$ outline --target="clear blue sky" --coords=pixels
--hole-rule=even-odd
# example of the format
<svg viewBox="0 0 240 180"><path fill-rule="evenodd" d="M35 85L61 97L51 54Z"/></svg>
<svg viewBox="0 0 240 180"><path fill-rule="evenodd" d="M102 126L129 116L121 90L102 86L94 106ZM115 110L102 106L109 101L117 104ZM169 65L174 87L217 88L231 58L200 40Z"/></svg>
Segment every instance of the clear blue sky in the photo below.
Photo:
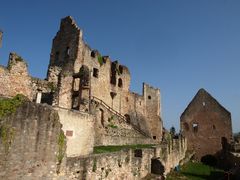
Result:
<svg viewBox="0 0 240 180"><path fill-rule="evenodd" d="M178 130L179 126L179 117L198 90L204 88L232 113L233 131L240 131L240 13L240 0L234 0L109 0L43 0L39 1L27 0L2 0L0 4L0 28L4 31L3 46L0 50L0 64L6 65L9 52L15 51L28 61L30 73L34 76L45 78L50 54L52 39L59 28L60 19L68 15L73 16L79 27L83 29L85 41L94 49L98 49L103 55L109 55L114 60L118 60L129 67L132 75L131 89L141 94L142 82L146 82L156 87L160 88L162 100L162 114L165 126L168 130L173 124Z"/></svg>

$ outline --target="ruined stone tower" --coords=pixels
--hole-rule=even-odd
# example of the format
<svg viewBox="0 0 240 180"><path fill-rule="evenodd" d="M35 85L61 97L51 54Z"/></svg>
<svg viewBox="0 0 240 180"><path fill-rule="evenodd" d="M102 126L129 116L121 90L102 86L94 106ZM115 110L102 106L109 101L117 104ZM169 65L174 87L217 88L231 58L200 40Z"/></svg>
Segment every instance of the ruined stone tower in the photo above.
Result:
<svg viewBox="0 0 240 180"><path fill-rule="evenodd" d="M83 34L76 24L72 17L62 18L60 28L53 40L49 66L47 76L47 80L53 83L57 90L54 96L53 104L63 108L78 110L89 113L93 113L91 107L93 106L92 102L96 101L106 105L118 116L125 118L128 122L137 127L153 139L160 141L162 137L162 124L160 108L160 90L152 87L146 84L143 84L143 94L141 95L134 93L129 90L131 77L128 68L117 61L112 61L109 56L103 56L96 50L92 50L83 40ZM100 118L103 125L106 120L104 116L104 110L100 108L96 110L101 112Z"/></svg>

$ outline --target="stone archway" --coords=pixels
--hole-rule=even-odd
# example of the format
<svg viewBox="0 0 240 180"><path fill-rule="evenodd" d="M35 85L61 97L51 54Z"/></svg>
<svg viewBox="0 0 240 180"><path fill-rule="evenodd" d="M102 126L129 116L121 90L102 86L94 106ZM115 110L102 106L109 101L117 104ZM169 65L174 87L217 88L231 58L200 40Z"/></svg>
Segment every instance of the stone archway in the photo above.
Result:
<svg viewBox="0 0 240 180"><path fill-rule="evenodd" d="M154 158L156 159L151 159L151 172L152 174L163 175L165 171L165 168L161 162L158 158Z"/></svg>

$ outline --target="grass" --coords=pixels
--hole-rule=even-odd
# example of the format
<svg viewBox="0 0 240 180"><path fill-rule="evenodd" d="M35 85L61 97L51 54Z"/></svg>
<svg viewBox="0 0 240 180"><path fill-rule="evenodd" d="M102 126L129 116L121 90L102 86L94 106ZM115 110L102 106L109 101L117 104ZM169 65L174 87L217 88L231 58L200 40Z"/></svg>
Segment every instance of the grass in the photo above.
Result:
<svg viewBox="0 0 240 180"><path fill-rule="evenodd" d="M154 146L155 145L149 144L139 144L135 145L130 145L114 146L98 146L94 147L94 149L93 153L96 154L104 153L115 152L120 151L124 149L135 149L146 148L150 148Z"/></svg>
<svg viewBox="0 0 240 180"><path fill-rule="evenodd" d="M181 167L179 172L174 171L174 172L169 173L168 177L167 175L167 180L176 180L180 179L185 180L216 180L224 176L224 171L222 170L217 169L213 167L208 166L201 163L195 162L189 162Z"/></svg>
<svg viewBox="0 0 240 180"><path fill-rule="evenodd" d="M108 124L108 127L115 129L116 129L118 128L119 127L113 124Z"/></svg>

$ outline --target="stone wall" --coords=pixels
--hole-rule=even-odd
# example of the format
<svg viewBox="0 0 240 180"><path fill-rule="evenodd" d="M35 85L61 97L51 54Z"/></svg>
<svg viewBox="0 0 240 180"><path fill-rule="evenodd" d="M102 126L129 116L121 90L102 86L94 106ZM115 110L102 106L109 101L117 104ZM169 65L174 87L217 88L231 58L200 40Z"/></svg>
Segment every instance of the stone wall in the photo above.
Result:
<svg viewBox="0 0 240 180"><path fill-rule="evenodd" d="M94 116L84 113L77 111L72 111L65 109L55 108L58 112L59 117L60 121L62 124L62 130L63 130L66 137L67 142L67 146L66 153L67 157L80 156L84 156L88 155L93 152L94 141L95 135L95 131L94 126L95 120Z"/></svg>
<svg viewBox="0 0 240 180"><path fill-rule="evenodd" d="M203 89L200 89L187 108L181 116L181 128L183 135L187 138L188 142L188 149L196 152L196 159L200 160L202 156L210 154L214 155L223 149L222 148L228 144L232 141L232 135L231 114L222 106L207 92Z"/></svg>
<svg viewBox="0 0 240 180"><path fill-rule="evenodd" d="M37 95L39 93L41 93L42 97L42 103L48 102L46 103L51 104L51 97L55 89L54 85L50 82L36 78L31 77L28 72L28 66L26 62L20 56L15 53L10 53L7 67L0 66L0 96L9 97L13 97L18 94L22 94L29 98L32 101L36 101Z"/></svg>
<svg viewBox="0 0 240 180"><path fill-rule="evenodd" d="M57 165L62 159L60 152L64 155L65 149L64 137L61 145L59 142L59 138L61 133L61 126L57 112L47 105L43 105L27 102L18 108L15 113L5 118L0 119L1 134L0 143L0 179L6 179L10 180L21 179L51 179L59 169L59 165Z"/></svg>
<svg viewBox="0 0 240 180"><path fill-rule="evenodd" d="M51 106L38 104L29 102L26 102L19 107L15 113L5 118L0 119L1 126L0 153L0 178L5 179L89 179L111 179L115 178L124 179L139 179L152 172L153 163L156 161L164 166L165 171L160 172L166 174L180 162L184 158L187 146L185 139L181 138L174 140L174 139L165 144L155 146L151 148L140 149L134 150L128 149L113 153L97 154L86 155L92 151L94 134L93 127L94 118L90 115L57 108L54 110Z"/></svg>
<svg viewBox="0 0 240 180"><path fill-rule="evenodd" d="M28 73L27 64L22 58L15 53L10 53L9 58L9 60L7 68L0 66L0 95L3 96L8 97L12 97L16 95L17 94L23 94L29 98L30 99L32 99L31 80L31 79Z"/></svg>
<svg viewBox="0 0 240 180"><path fill-rule="evenodd" d="M153 165L156 161L164 166L164 175L170 172L171 169L178 165L181 160L185 157L187 146L185 139L173 140L172 143L154 147L155 148L138 149L137 152L134 150L123 150L119 152L112 153L100 154L92 155L86 158L68 158L66 164L65 174L62 176L66 176L72 179L120 179L137 180L142 178L146 176L151 173Z"/></svg>

